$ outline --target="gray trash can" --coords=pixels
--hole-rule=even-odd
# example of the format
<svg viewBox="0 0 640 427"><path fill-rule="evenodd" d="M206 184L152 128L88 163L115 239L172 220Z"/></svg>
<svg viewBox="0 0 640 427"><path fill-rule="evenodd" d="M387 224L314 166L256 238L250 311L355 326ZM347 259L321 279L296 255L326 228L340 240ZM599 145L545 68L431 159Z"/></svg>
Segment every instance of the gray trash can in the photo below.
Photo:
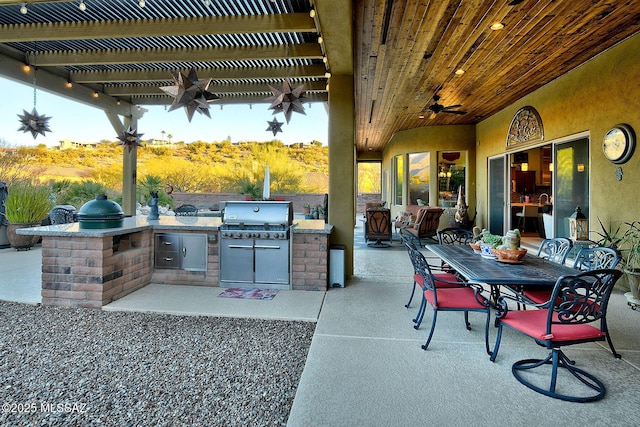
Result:
<svg viewBox="0 0 640 427"><path fill-rule="evenodd" d="M330 245L329 264L329 287L345 287L345 245Z"/></svg>

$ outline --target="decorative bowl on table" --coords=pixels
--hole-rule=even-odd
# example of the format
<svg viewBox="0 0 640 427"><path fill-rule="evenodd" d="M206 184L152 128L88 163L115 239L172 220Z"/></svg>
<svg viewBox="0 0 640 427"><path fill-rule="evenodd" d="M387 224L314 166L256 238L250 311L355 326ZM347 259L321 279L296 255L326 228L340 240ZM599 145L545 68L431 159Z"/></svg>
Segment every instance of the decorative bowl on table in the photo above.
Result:
<svg viewBox="0 0 640 427"><path fill-rule="evenodd" d="M492 248L491 251L496 256L498 261L508 263L520 263L522 259L525 255L527 253L527 249L520 248L518 249L498 249Z"/></svg>
<svg viewBox="0 0 640 427"><path fill-rule="evenodd" d="M494 259L498 257L492 252L493 246L492 244L488 244L483 242L480 242L480 252L482 257Z"/></svg>
<svg viewBox="0 0 640 427"><path fill-rule="evenodd" d="M479 244L471 242L469 244L471 248L472 248L474 253L479 254L481 253L481 249Z"/></svg>

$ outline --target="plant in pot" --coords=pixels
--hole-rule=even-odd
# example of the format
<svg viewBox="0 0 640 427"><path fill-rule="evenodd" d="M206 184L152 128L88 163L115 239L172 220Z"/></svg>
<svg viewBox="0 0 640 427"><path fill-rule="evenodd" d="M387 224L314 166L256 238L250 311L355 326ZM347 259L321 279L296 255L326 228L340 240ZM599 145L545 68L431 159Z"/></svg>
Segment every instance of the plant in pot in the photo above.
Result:
<svg viewBox="0 0 640 427"><path fill-rule="evenodd" d="M620 240L620 246L624 252L623 270L625 274L631 290L630 296L640 305L640 221L634 221L624 223L629 227Z"/></svg>
<svg viewBox="0 0 640 427"><path fill-rule="evenodd" d="M41 225L42 220L46 217L52 206L49 189L43 186L35 185L27 181L16 181L9 188L8 194L4 202L5 210L5 217L9 223L7 227L7 237L11 246L18 250L24 250L29 249L39 240L39 236L29 236L16 234L16 230L20 228L26 228Z"/></svg>
<svg viewBox="0 0 640 427"><path fill-rule="evenodd" d="M303 212L305 216L310 216L311 210L311 205L307 203L303 205ZM308 219L312 219L310 218L305 218Z"/></svg>

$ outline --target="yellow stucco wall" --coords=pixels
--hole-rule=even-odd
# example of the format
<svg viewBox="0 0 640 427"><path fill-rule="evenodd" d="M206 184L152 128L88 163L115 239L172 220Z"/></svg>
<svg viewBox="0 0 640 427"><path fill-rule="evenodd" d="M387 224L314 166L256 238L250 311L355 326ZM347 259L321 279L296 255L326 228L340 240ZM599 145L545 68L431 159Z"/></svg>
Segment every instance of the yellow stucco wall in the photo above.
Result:
<svg viewBox="0 0 640 427"><path fill-rule="evenodd" d="M431 187L429 205L437 205L437 187L438 161L437 152L442 151L468 151L468 172L467 199L471 216L475 211L476 199L475 195L476 181L475 126L471 125L462 126L432 126L413 129L395 134L383 153L382 170L387 172L389 177L388 182L383 182L383 198L391 201L389 182L393 182L392 171L392 162L395 155L409 153L430 152L431 176L430 174ZM391 203L392 217L405 206L395 206ZM441 222L441 227L445 225L447 218L443 216ZM405 178L405 189L408 188Z"/></svg>
<svg viewBox="0 0 640 427"><path fill-rule="evenodd" d="M636 150L630 161L622 166L624 175L621 182L615 178L616 165L609 162L602 154L601 143L606 132L617 123L627 123L633 127L637 135L640 131L640 33L617 45L576 69L557 79L480 123L476 127L477 150L476 155L477 184L476 193L479 202L477 224L487 224L487 171L488 157L506 152L505 143L511 119L520 108L531 105L539 112L544 128L544 141L551 142L581 133L588 133L590 140L590 219L595 222L597 217L606 222L640 220L640 214L638 210L640 195L640 148ZM591 222L590 230L599 230L597 223Z"/></svg>

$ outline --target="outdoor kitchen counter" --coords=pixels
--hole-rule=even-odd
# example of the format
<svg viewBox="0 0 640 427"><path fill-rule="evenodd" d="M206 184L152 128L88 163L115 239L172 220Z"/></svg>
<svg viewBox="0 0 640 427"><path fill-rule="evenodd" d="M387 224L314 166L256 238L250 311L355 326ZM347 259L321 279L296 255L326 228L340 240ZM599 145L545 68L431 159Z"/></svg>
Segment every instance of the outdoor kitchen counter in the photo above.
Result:
<svg viewBox="0 0 640 427"><path fill-rule="evenodd" d="M326 224L324 220L317 220L295 219L292 229L294 233L307 233L311 234L315 233L322 234L330 234L333 230L334 226L332 225Z"/></svg>
<svg viewBox="0 0 640 427"><path fill-rule="evenodd" d="M27 235L36 235L46 237L86 237L90 238L116 236L142 231L147 229L160 230L217 231L221 224L221 218L217 217L188 217L162 216L157 220L148 220L143 216L136 216L124 218L122 227L102 229L81 229L78 222L73 223L27 228L17 230L18 234Z"/></svg>

